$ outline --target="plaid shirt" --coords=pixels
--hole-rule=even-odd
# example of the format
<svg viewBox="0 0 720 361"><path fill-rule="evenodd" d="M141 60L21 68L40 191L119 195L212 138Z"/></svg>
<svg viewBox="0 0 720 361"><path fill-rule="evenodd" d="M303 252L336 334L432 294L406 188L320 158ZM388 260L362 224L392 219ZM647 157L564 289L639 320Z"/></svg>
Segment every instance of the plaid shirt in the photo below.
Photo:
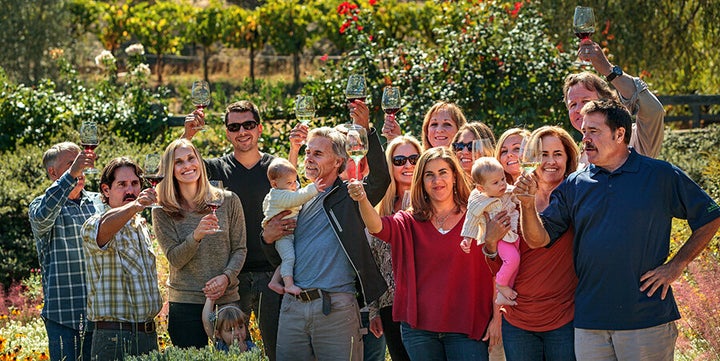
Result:
<svg viewBox="0 0 720 361"><path fill-rule="evenodd" d="M79 204L75 201L69 200L68 196L76 184L76 180L67 171L46 190L45 194L34 199L29 206L29 217L41 268L44 303L42 311L42 317L79 331L82 323L87 315L86 308L86 289L84 256L80 231L82 224L97 211L92 201L100 195L96 193L82 192Z"/></svg>
<svg viewBox="0 0 720 361"><path fill-rule="evenodd" d="M86 258L88 282L88 319L95 321L145 322L151 320L160 312L163 301L158 286L156 259L151 242L146 220L137 214L125 224L105 246L100 248L96 241L101 215L97 214L86 221L82 228L82 233Z"/></svg>

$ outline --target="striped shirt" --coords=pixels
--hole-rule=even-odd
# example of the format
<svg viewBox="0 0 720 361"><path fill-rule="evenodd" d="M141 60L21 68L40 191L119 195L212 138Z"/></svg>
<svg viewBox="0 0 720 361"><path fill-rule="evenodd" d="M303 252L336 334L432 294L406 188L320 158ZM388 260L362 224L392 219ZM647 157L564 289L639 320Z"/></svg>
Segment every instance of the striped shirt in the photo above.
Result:
<svg viewBox="0 0 720 361"><path fill-rule="evenodd" d="M88 319L95 321L144 322L153 319L160 312L163 301L158 286L156 260L145 218L137 214L126 223L103 248L99 247L96 241L101 215L97 214L90 218L82 227L88 282Z"/></svg>
<svg viewBox="0 0 720 361"><path fill-rule="evenodd" d="M93 201L98 198L99 194L82 191L79 202L67 198L78 182L67 172L46 189L45 193L31 201L28 213L42 274L42 283L44 302L41 314L44 318L79 331L87 315L86 308L86 288L84 255L80 230L83 223L96 212Z"/></svg>

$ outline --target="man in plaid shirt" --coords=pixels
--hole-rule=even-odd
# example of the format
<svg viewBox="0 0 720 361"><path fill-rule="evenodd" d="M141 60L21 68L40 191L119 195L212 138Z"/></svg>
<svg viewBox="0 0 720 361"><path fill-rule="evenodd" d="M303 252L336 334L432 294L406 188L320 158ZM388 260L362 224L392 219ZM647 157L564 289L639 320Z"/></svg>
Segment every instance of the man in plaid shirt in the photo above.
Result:
<svg viewBox="0 0 720 361"><path fill-rule="evenodd" d="M44 194L34 199L29 206L29 216L41 268L44 303L41 315L44 321L49 341L50 360L76 360L82 355L84 359L89 360L92 337L87 325L85 267L83 250L80 230L82 225L96 210L98 193L85 192L83 169L93 165L95 156L92 152L83 152L75 143L65 142L54 145L44 153L42 161L49 177L53 182L46 190Z"/></svg>

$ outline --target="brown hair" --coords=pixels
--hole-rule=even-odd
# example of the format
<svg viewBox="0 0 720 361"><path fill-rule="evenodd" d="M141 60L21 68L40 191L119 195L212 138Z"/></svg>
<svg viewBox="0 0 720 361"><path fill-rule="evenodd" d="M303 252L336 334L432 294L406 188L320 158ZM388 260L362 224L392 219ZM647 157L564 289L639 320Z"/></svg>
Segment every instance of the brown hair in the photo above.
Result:
<svg viewBox="0 0 720 361"><path fill-rule="evenodd" d="M607 82L594 73L583 71L585 72L570 74L565 78L563 88L563 100L567 109L567 96L571 87L577 84L582 84L587 90L594 91L598 94L598 98L618 99L616 93L612 91Z"/></svg>
<svg viewBox="0 0 720 361"><path fill-rule="evenodd" d="M533 131L530 137L531 142L546 136L556 136L562 143L567 156L566 167L564 176L566 177L573 172L577 170L579 161L580 152L571 135L561 127L553 126L543 126Z"/></svg>
<svg viewBox="0 0 720 361"><path fill-rule="evenodd" d="M224 116L224 122L226 126L228 123L228 115L231 113L240 113L249 112L253 114L253 118L256 122L261 123L261 119L259 111L256 105L250 101L246 100L242 100L229 104L226 108Z"/></svg>
<svg viewBox="0 0 720 361"><path fill-rule="evenodd" d="M427 128L434 113L442 109L447 110L450 114L451 118L455 123L455 124L458 129L467 123L467 121L461 109L456 104L443 101L438 101L428 111L425 116L423 121L421 138L424 151L433 148L428 139L428 133Z"/></svg>
<svg viewBox="0 0 720 361"><path fill-rule="evenodd" d="M471 172L473 182L477 185L481 185L487 177L489 172L493 172L498 171L504 172L503 167L497 159L493 157L481 157L476 160L473 164Z"/></svg>
<svg viewBox="0 0 720 361"><path fill-rule="evenodd" d="M582 116L593 113L602 113L605 117L605 122L614 133L619 128L625 128L624 139L624 143L629 144L632 132L632 117L626 108L618 100L612 99L601 99L591 101L585 104L581 110Z"/></svg>
<svg viewBox="0 0 720 361"><path fill-rule="evenodd" d="M116 170L123 167L127 167L132 169L137 177L139 178L143 175L143 170L135 163L131 159L127 157L118 157L113 159L106 165L102 171L100 179L100 186L106 185L111 188L116 176L115 174ZM103 192L99 192L102 196L103 202L108 203L108 198Z"/></svg>
<svg viewBox="0 0 720 361"><path fill-rule="evenodd" d="M454 178L453 191L453 199L456 206L456 213L461 212L462 208L467 207L467 202L470 192L470 185L467 178L456 157L450 149L443 147L436 147L423 152L416 165L411 188L411 199L413 216L419 221L427 221L433 216L433 208L424 186L424 172L428 162L438 159L445 161L449 166Z"/></svg>
<svg viewBox="0 0 720 361"><path fill-rule="evenodd" d="M292 174L297 174L297 170L287 159L276 157L272 161L268 167L267 176L269 180L276 180L281 177Z"/></svg>

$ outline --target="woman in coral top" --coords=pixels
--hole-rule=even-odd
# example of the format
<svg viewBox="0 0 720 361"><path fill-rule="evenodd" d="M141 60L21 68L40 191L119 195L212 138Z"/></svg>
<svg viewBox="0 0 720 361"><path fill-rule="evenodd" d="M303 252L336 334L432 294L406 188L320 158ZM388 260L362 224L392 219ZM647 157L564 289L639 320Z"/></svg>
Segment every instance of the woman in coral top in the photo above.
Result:
<svg viewBox="0 0 720 361"><path fill-rule="evenodd" d="M506 306L506 311L502 324L502 335L507 361L575 360L573 319L574 309L574 294L577 283L573 265L572 230L568 230L553 247L547 248L530 249L524 241L520 243L521 262L514 286L517 293L516 306ZM578 168L579 151L570 135L561 128L553 126L544 126L531 133L531 141L538 138L542 139L543 161L535 172L538 188L535 198L537 210L541 211L549 205L551 192L571 173ZM497 251L497 240L486 241L484 252L490 255L495 255ZM502 263L499 257L488 257L488 262L495 273Z"/></svg>
<svg viewBox="0 0 720 361"><path fill-rule="evenodd" d="M393 309L393 319L400 322L403 344L412 360L488 360L488 339L493 336L487 334L492 315L493 280L482 253L466 254L457 245L462 239L460 233L465 216L469 187L458 161L447 147L427 149L418 159L411 187L411 210L398 212L393 215L381 217L368 201L361 182L353 181L348 187L349 195L359 203L360 213L370 233L391 245L392 266L396 285Z"/></svg>

